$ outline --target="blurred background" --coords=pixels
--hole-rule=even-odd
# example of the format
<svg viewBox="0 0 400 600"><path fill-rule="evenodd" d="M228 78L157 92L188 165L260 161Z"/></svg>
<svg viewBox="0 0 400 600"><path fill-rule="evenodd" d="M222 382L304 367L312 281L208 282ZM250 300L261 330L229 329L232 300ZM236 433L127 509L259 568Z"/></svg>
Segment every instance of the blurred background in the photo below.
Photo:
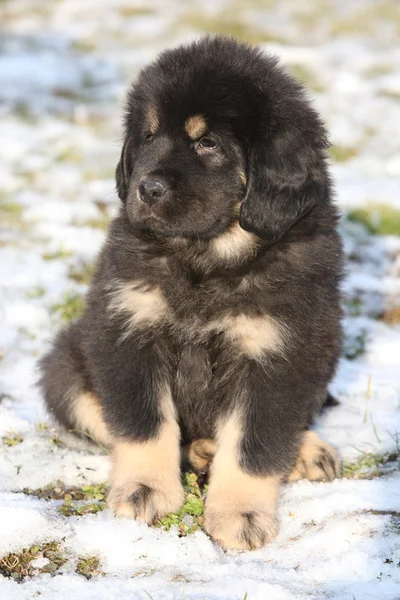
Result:
<svg viewBox="0 0 400 600"><path fill-rule="evenodd" d="M140 68L165 48L187 41L207 32L233 35L278 55L292 73L302 80L330 130L332 166L337 189L337 200L345 216L342 227L349 264L345 286L346 314L346 357L352 359L363 354L372 319L396 325L400 319L400 129L400 2L385 0L209 0L196 1L150 0L144 3L126 0L0 0L0 272L3 302L0 346L7 389L24 385L31 392L33 360L55 329L81 312L83 305L82 297L93 270L93 261L103 240L107 223L119 204L114 189L114 171L119 156L121 136L120 126L124 92Z"/></svg>

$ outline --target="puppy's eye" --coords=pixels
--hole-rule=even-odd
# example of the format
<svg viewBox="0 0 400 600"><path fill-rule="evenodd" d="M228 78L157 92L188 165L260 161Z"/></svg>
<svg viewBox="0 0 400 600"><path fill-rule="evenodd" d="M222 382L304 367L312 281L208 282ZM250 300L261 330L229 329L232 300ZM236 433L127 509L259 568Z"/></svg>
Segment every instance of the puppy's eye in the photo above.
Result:
<svg viewBox="0 0 400 600"><path fill-rule="evenodd" d="M144 141L148 143L151 142L153 139L153 134L149 132L145 135L144 140L146 140Z"/></svg>
<svg viewBox="0 0 400 600"><path fill-rule="evenodd" d="M207 150L215 150L218 146L216 142L213 139L205 137L201 138L197 145L198 148L201 148Z"/></svg>

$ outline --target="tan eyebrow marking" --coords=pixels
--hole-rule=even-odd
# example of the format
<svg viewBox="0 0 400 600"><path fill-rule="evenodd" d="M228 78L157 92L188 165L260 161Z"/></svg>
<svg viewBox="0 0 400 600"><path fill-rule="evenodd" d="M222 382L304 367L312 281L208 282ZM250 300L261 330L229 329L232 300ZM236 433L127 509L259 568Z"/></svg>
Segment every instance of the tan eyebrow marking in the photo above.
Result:
<svg viewBox="0 0 400 600"><path fill-rule="evenodd" d="M185 125L185 130L188 135L192 139L196 139L200 137L206 133L207 129L207 123L202 115L193 115L186 120Z"/></svg>
<svg viewBox="0 0 400 600"><path fill-rule="evenodd" d="M159 121L155 106L153 104L149 109L147 115L147 121L151 134L155 134L159 126Z"/></svg>

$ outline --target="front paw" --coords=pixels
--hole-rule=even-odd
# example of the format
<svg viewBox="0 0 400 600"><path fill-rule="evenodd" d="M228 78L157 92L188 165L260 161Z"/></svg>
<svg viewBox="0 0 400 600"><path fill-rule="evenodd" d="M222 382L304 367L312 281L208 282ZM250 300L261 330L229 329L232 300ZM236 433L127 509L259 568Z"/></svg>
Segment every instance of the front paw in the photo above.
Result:
<svg viewBox="0 0 400 600"><path fill-rule="evenodd" d="M277 535L278 531L278 522L274 515L267 511L250 509L237 511L235 510L226 510L220 511L206 507L205 520L205 528L209 535L225 548L248 550L252 550L260 548Z"/></svg>
<svg viewBox="0 0 400 600"><path fill-rule="evenodd" d="M177 512L182 506L184 499L184 493L183 488L180 483L172 487L162 489L155 486L151 487L142 483L131 482L126 484L112 487L107 499L109 507L117 517L121 517L134 518L145 522L150 525L154 524L161 518L170 513Z"/></svg>

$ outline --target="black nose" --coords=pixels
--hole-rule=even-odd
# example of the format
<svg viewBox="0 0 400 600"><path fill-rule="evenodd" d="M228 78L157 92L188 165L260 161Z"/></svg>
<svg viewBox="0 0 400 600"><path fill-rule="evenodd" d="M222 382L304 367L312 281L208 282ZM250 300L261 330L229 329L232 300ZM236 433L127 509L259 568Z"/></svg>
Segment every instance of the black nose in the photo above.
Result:
<svg viewBox="0 0 400 600"><path fill-rule="evenodd" d="M158 179L152 179L148 178L141 181L139 187L139 193L142 201L150 205L155 203L161 199L166 193L167 189L166 185Z"/></svg>

